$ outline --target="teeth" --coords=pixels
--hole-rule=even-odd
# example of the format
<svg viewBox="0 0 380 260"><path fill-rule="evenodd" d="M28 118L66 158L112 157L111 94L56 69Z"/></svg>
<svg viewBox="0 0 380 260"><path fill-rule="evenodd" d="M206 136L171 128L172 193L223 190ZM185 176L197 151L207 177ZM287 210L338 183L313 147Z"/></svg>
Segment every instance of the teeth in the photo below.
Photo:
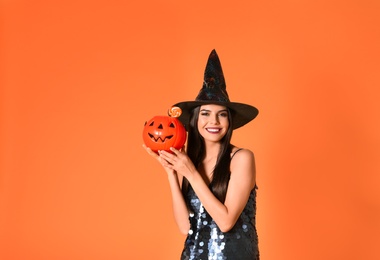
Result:
<svg viewBox="0 0 380 260"><path fill-rule="evenodd" d="M207 128L207 131L211 132L216 133L220 131L220 129L216 128Z"/></svg>

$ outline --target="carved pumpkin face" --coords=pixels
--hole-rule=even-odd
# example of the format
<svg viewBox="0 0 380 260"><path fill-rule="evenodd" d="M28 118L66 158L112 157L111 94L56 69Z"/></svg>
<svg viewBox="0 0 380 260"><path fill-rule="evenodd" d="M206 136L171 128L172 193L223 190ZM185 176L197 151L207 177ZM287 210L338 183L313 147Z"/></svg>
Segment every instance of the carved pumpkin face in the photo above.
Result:
<svg viewBox="0 0 380 260"><path fill-rule="evenodd" d="M170 147L173 147L177 149L181 149L184 145L186 141L186 131L183 125L177 118L166 116L156 116L151 119L145 123L143 131L143 140L146 146L150 148L155 152L162 150L169 151Z"/></svg>

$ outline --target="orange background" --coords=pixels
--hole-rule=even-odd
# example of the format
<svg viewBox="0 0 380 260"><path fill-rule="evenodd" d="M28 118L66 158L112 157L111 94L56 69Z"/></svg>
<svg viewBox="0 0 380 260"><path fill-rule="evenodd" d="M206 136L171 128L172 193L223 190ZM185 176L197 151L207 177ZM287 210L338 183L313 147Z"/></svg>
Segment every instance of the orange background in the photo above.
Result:
<svg viewBox="0 0 380 260"><path fill-rule="evenodd" d="M252 149L256 156L259 191L257 223L262 260L379 259L380 225L380 89L380 3L374 0L318 1L178 1L97 1L1 0L0 17L1 151L0 200L0 259L157 259L161 260L178 259L185 237L178 232L172 215L170 196L165 172L143 151L141 133L144 122L157 114L163 114L175 102L194 99L202 84L204 67L210 51L215 47L221 59L231 100L253 104L261 110L258 118L234 134L234 144Z"/></svg>

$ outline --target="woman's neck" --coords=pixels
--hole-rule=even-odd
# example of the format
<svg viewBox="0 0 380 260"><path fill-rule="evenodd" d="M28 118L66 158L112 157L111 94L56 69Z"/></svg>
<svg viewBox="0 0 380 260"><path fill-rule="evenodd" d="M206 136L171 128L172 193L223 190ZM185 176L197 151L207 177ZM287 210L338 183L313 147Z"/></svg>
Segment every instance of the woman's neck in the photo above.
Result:
<svg viewBox="0 0 380 260"><path fill-rule="evenodd" d="M202 177L208 186L211 183L214 169L216 164L218 153L219 155L220 144L218 143L205 143L205 152L204 157L198 167L198 170Z"/></svg>
<svg viewBox="0 0 380 260"><path fill-rule="evenodd" d="M208 144L206 141L205 146L205 154L204 161L209 161L216 158L218 155L220 150L221 144L219 143L213 143L209 142Z"/></svg>

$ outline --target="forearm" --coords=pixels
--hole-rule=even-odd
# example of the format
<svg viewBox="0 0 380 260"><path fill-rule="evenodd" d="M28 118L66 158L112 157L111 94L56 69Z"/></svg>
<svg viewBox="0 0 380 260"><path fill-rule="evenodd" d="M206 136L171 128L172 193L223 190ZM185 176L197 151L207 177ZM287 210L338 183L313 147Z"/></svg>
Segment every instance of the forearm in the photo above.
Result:
<svg viewBox="0 0 380 260"><path fill-rule="evenodd" d="M173 212L175 220L182 234L187 234L190 228L189 218L189 214L187 206L182 193L178 179L176 174L169 174L168 177L171 192Z"/></svg>
<svg viewBox="0 0 380 260"><path fill-rule="evenodd" d="M206 210L222 231L228 231L233 225L237 221L229 214L228 209L223 203L218 200L212 192L204 181L200 174L194 174L189 180L190 183L194 191L197 195L202 204Z"/></svg>

